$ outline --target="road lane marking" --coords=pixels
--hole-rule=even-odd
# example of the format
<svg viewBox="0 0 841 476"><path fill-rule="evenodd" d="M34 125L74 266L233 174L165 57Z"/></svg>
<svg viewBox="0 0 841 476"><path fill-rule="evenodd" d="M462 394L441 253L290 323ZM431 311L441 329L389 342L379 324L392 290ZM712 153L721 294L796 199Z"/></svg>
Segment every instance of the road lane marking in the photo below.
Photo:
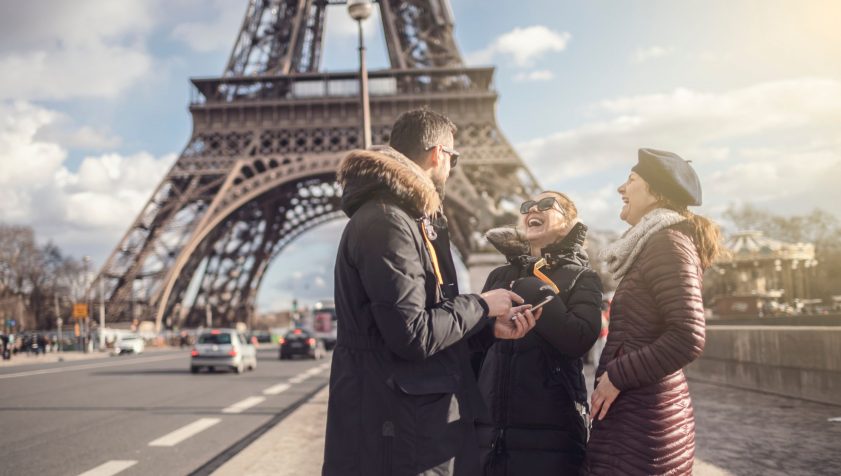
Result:
<svg viewBox="0 0 841 476"><path fill-rule="evenodd" d="M253 396L255 397L249 397L226 408L222 410L222 413L234 414L241 413L246 410L261 403L266 400L265 397Z"/></svg>
<svg viewBox="0 0 841 476"><path fill-rule="evenodd" d="M841 422L841 417L833 417L828 419L828 422Z"/></svg>
<svg viewBox="0 0 841 476"><path fill-rule="evenodd" d="M268 388L263 391L263 395L277 395L287 390L291 387L288 383L282 383Z"/></svg>
<svg viewBox="0 0 841 476"><path fill-rule="evenodd" d="M184 359L185 355L180 355L145 358L141 358L128 361L114 362L61 367L55 368L21 372L8 374L4 374L0 375L0 379L5 379L55 373L88 369L130 365L167 360L180 359Z"/></svg>
<svg viewBox="0 0 841 476"><path fill-rule="evenodd" d="M157 439L149 443L149 446L158 447L172 447L189 438L219 423L222 419L214 418L203 418L196 421Z"/></svg>
<svg viewBox="0 0 841 476"><path fill-rule="evenodd" d="M111 460L95 468L80 474L79 476L110 476L115 475L138 463L136 460Z"/></svg>
<svg viewBox="0 0 841 476"><path fill-rule="evenodd" d="M292 384L298 384L322 372L327 369L328 364L322 364L321 366L308 369L308 370L296 376L289 379L288 382Z"/></svg>
<svg viewBox="0 0 841 476"><path fill-rule="evenodd" d="M331 362L328 362L323 364L319 367L322 368L324 370L329 370L331 366Z"/></svg>

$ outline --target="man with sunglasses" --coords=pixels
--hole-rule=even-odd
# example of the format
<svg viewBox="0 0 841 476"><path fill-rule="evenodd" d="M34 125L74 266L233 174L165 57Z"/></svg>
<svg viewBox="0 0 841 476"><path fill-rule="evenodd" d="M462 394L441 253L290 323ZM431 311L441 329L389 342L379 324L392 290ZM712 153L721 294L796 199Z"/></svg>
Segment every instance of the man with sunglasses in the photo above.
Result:
<svg viewBox="0 0 841 476"><path fill-rule="evenodd" d="M511 291L499 289L482 294L459 294L442 205L445 183L460 154L454 150L455 125L448 118L428 110L414 110L401 115L392 128L389 146L351 152L339 166L338 179L343 188L342 209L351 218L342 235L335 267L335 300L339 325L332 365L323 475L480 474L479 453L474 422L485 410L470 363L471 341L491 338L514 339L523 337L536 323L527 306L511 307L524 301Z"/></svg>

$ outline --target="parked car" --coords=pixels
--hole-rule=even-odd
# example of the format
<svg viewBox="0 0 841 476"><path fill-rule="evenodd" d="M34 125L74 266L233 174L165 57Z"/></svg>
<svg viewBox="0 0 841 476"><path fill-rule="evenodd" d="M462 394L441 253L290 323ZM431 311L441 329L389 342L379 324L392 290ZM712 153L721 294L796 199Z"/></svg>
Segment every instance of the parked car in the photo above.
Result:
<svg viewBox="0 0 841 476"><path fill-rule="evenodd" d="M121 336L114 349L116 354L126 354L130 353L137 354L141 354L145 349L145 342L141 337L135 334L130 334Z"/></svg>
<svg viewBox="0 0 841 476"><path fill-rule="evenodd" d="M280 346L279 353L279 358L282 360L292 358L293 356L300 355L313 359L320 359L324 357L326 352L324 344L321 340L316 338L314 332L299 328L290 331L283 337L279 341Z"/></svg>
<svg viewBox="0 0 841 476"><path fill-rule="evenodd" d="M198 373L202 366L212 371L219 367L229 368L237 373L241 373L245 370L255 370L257 365L256 350L254 346L248 343L244 335L233 329L214 329L200 333L195 345L191 351L190 373Z"/></svg>

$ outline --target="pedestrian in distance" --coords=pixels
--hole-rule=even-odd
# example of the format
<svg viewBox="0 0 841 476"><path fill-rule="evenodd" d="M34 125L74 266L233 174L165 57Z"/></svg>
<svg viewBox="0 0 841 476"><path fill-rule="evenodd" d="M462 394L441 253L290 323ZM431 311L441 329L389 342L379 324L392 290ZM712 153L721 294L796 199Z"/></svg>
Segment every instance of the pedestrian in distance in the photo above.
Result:
<svg viewBox="0 0 841 476"><path fill-rule="evenodd" d="M704 347L705 327L701 288L704 269L712 264L720 250L720 231L714 223L689 211L688 207L702 205L701 183L690 164L674 153L651 149L639 149L638 160L627 180L618 190L624 203L619 217L632 226L618 240L604 249L603 255L610 270L619 282L612 301L608 337L597 368L595 389L591 399L594 422L585 464L585 473L593 475L611 475L692 474L695 449L695 425L688 385L682 369L701 355Z"/></svg>
<svg viewBox="0 0 841 476"><path fill-rule="evenodd" d="M441 210L445 182L458 159L454 144L455 125L447 118L430 110L413 110L399 116L391 131L389 146L351 152L339 165L338 180L343 187L342 208L350 218L340 240L335 269L335 303L339 322L337 340L332 361L323 470L324 475L475 475L480 473L474 421L485 410L470 363L471 343L487 334L509 339L522 338L535 324L536 317L522 304L523 300L511 291L499 289L480 294L458 294L446 223Z"/></svg>
<svg viewBox="0 0 841 476"><path fill-rule="evenodd" d="M505 255L508 263L492 271L488 277L484 289L524 289L531 280L535 285L548 284L553 299L542 308L542 315L534 330L520 340L496 340L485 355L480 369L479 386L490 412L489 418L480 418L477 426L484 475L531 476L577 474L584 459L589 425L587 410L587 392L583 372L583 357L598 337L601 325L602 284L598 275L590 266L588 257L583 247L588 227L578 221L576 205L565 195L557 192L544 192L522 204L518 227L491 230L487 235L489 242ZM529 302L529 292L519 293Z"/></svg>

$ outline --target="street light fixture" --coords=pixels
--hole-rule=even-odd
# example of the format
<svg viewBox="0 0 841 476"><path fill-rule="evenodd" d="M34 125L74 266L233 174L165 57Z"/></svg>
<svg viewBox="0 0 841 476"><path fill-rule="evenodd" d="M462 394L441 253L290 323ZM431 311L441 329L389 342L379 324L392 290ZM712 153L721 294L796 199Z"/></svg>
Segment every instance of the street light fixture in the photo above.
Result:
<svg viewBox="0 0 841 476"><path fill-rule="evenodd" d="M363 145L365 149L371 147L371 133L370 104L368 90L368 76L365 59L365 49L362 22L370 16L373 10L373 3L369 0L348 0L348 11L351 18L358 22L359 46L360 80L360 97L362 116L362 127Z"/></svg>

